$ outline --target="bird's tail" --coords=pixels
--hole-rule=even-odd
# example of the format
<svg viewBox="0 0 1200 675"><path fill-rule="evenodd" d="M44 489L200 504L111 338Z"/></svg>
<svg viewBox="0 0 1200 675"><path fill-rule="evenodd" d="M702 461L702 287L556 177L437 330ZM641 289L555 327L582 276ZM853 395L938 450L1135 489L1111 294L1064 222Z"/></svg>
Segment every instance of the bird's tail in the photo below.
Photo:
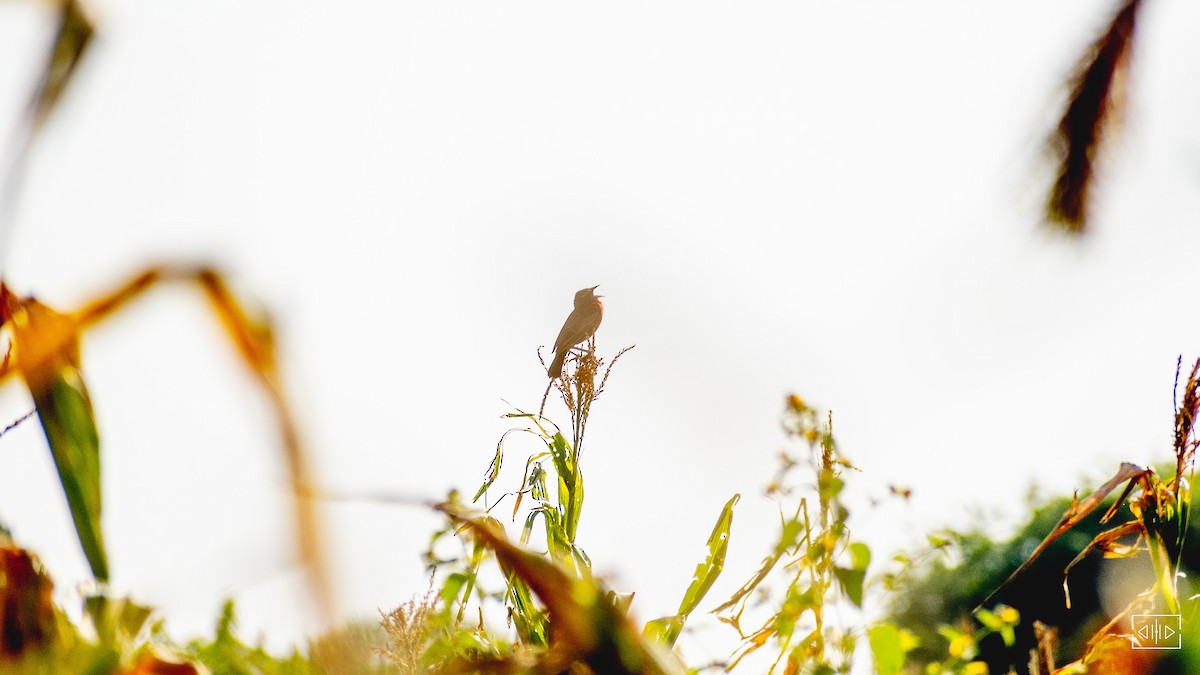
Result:
<svg viewBox="0 0 1200 675"><path fill-rule="evenodd" d="M565 357L567 350L559 350L555 355L549 367L548 372L550 379L558 379L561 375Z"/></svg>

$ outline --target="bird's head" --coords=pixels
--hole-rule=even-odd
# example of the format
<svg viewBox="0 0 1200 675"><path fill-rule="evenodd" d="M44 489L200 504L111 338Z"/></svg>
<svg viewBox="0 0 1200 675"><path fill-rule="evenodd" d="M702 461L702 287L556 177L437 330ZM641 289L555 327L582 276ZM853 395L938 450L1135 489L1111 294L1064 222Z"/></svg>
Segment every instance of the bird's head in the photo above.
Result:
<svg viewBox="0 0 1200 675"><path fill-rule="evenodd" d="M594 299L604 297L600 295L596 295L594 292L598 285L592 287L579 290L575 295L574 299L574 303L577 307L589 305Z"/></svg>

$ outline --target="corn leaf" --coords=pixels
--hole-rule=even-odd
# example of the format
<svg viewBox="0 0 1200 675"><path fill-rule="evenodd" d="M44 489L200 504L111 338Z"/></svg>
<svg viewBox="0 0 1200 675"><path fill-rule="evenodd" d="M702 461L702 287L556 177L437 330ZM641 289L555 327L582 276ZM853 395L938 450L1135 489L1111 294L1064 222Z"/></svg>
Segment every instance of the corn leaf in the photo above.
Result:
<svg viewBox="0 0 1200 675"><path fill-rule="evenodd" d="M511 542L497 522L473 517L450 504L442 504L437 508L463 523L472 536L492 550L507 576L520 580L545 607L548 620L549 648L538 664L536 672L563 672L576 663L587 665L592 672L616 675L655 675L676 672L675 668L660 656L652 646L643 641L627 617L614 606L607 593L592 578L575 578L554 563Z"/></svg>
<svg viewBox="0 0 1200 675"><path fill-rule="evenodd" d="M687 619L710 589L722 571L728 546L733 514L733 508L740 499L740 494L736 494L724 506L707 542L709 553L705 561L697 565L693 575L693 579L686 592L676 615L661 618L648 622L643 631L645 637L667 647L673 647Z"/></svg>
<svg viewBox="0 0 1200 675"><path fill-rule="evenodd" d="M94 577L99 581L107 581L109 574L105 546L101 528L101 480L98 436L91 404L85 385L78 371L70 365L63 365L55 376L39 386L31 386L31 393L60 478L79 540Z"/></svg>
<svg viewBox="0 0 1200 675"><path fill-rule="evenodd" d="M801 512L806 509L806 500L802 499L795 514L782 525L780 537L772 554L763 559L756 574L749 580L729 599L711 611L711 613L718 613L735 608L747 598L766 578L785 553L798 545L805 532L803 524L800 519Z"/></svg>
<svg viewBox="0 0 1200 675"><path fill-rule="evenodd" d="M1075 526L1100 505L1107 496L1123 483L1129 481L1117 503L1105 514L1105 520L1115 513L1117 507L1131 491L1135 484L1145 481L1152 473L1152 469L1147 469L1125 461L1116 474L1082 501L1074 501L1055 527L1044 539L1020 567L1016 570L979 605L976 609L984 607L1015 579L1020 575L1055 541L1063 534Z"/></svg>

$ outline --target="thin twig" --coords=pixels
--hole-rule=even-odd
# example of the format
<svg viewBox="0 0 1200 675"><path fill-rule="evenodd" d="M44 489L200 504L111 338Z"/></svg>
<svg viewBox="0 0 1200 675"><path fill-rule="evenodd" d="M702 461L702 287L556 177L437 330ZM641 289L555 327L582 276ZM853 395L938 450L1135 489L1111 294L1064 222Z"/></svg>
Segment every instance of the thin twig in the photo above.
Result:
<svg viewBox="0 0 1200 675"><path fill-rule="evenodd" d="M36 409L29 411L13 422L8 425L2 430L0 430L0 438L6 434L34 415L36 413Z"/></svg>

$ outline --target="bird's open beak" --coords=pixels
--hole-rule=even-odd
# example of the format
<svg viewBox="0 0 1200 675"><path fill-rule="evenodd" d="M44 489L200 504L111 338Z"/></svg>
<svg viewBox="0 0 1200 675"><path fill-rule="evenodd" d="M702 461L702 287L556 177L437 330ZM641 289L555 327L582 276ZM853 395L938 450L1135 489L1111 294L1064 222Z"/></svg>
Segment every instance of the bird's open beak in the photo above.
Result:
<svg viewBox="0 0 1200 675"><path fill-rule="evenodd" d="M591 290L594 297L603 297L605 296L595 294L595 290L600 285L596 285L596 286L591 287L590 291Z"/></svg>

